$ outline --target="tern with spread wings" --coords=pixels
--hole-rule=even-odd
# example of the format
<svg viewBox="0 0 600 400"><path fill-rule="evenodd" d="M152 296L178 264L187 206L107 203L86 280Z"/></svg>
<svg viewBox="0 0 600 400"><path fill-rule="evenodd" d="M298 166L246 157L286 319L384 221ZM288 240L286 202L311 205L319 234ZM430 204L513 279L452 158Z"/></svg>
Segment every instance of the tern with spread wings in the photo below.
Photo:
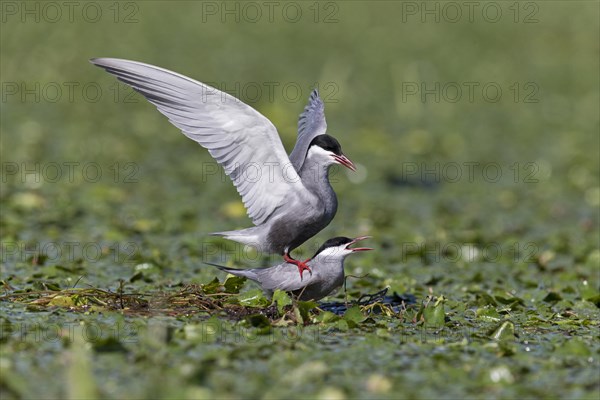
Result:
<svg viewBox="0 0 600 400"><path fill-rule="evenodd" d="M312 92L308 104L299 118L297 143L288 158L275 126L259 112L232 96L183 75L158 67L140 62L110 58L95 58L89 61L114 75L140 93L188 137L203 146L222 167L233 182L255 227L214 234L255 247L261 251L282 254L285 261L297 265L301 279L303 271L311 271L306 262L293 259L289 253L322 230L331 222L337 211L337 198L329 181L329 167L334 164L340 164L352 170L356 167L342 152L339 142L325 132L327 128L324 112L324 105L316 90Z"/></svg>

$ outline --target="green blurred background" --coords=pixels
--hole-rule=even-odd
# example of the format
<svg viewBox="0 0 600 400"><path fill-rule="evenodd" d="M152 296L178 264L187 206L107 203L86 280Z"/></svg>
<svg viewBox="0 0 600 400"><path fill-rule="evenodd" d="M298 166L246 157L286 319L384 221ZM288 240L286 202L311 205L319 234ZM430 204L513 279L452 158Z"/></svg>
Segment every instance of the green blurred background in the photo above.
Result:
<svg viewBox="0 0 600 400"><path fill-rule="evenodd" d="M337 169L333 176L341 207L333 223L299 251L309 255L320 242L337 235L371 234L378 251L350 261L349 272L371 274L367 291L389 286L401 292L426 293L426 284L443 286L431 276L472 276L480 271L495 277L498 284L520 273L551 286L558 281L574 284L584 278L598 288L599 137L599 5L596 1L474 2L472 9L463 3L371 1L325 2L203 2L197 1L75 2L72 9L60 3L2 1L1 74L2 241L33 249L49 242L104 243L103 256L93 259L60 259L56 262L82 264L87 285L114 287L118 278L129 279L140 265L150 266L148 286L130 286L138 290L209 280L216 274L200 264L207 257L236 264L261 264L261 260L242 258L231 244L206 238L205 233L250 226L233 186L220 174L205 173L212 160L207 152L182 135L146 101L87 60L94 57L115 57L141 61L167 68L228 91L259 110L275 124L288 151L295 141L297 119L313 87L319 87L325 100L329 133L339 139L346 154L361 167L356 175ZM4 251L1 277L15 287L30 288L44 268L30 265L30 253ZM478 248L477 255L446 256L435 248L450 243ZM482 250L497 244L502 253L487 264ZM564 275L556 275L543 266L552 259ZM58 286L73 284L76 278L57 276ZM363 393L350 384L344 391L352 395ZM207 254L207 245L228 251ZM73 163L73 180L65 163Z"/></svg>
<svg viewBox="0 0 600 400"><path fill-rule="evenodd" d="M71 235L77 239L101 240L105 234L119 241L130 238L121 228L168 234L168 242L178 249L177 233L198 232L191 241L204 239L203 233L249 225L233 187L220 173L212 174L211 157L176 131L155 109L115 79L88 63L89 58L107 56L138 60L165 67L217 86L245 100L275 123L287 149L293 148L297 119L312 87L319 86L325 100L330 133L340 139L345 152L363 167L358 175L338 171L333 175L341 206L336 220L316 240L321 242L334 235L368 233L373 226L380 240L416 242L442 235L451 226L447 218L462 214L453 224L479 228L485 241L517 224L529 231L567 230L595 216L600 200L598 181L598 69L597 4L590 2L479 3L469 6L452 3L386 2L262 3L158 2L78 3L71 8L41 3L4 3L2 34L2 143L5 238L44 240ZM437 198L453 213L435 209ZM31 229L44 223L55 230ZM540 227L551 222L551 230ZM95 183L97 171L103 176Z"/></svg>

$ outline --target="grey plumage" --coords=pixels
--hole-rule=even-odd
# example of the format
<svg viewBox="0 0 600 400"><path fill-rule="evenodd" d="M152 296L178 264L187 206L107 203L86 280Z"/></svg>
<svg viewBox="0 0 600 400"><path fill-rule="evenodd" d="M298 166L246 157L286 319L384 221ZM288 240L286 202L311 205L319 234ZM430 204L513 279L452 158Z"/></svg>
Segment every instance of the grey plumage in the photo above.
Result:
<svg viewBox="0 0 600 400"><path fill-rule="evenodd" d="M361 237L353 239L338 237L327 241L308 262L308 266L312 269L312 274L305 272L303 276L299 275L296 265L285 262L268 268L246 269L245 270L226 267L214 264L210 264L228 273L238 276L243 276L258 283L269 296L277 289L293 293L301 300L318 300L338 290L344 284L344 261L347 256L355 252L370 250L370 248L350 248L350 246L368 237Z"/></svg>
<svg viewBox="0 0 600 400"><path fill-rule="evenodd" d="M324 104L319 95L317 89L314 89L310 95L309 102L300 116L298 123L298 138L294 148L290 156L290 160L297 171L301 170L309 146L311 142L315 137L326 133L327 127L324 111Z"/></svg>
<svg viewBox="0 0 600 400"><path fill-rule="evenodd" d="M311 94L309 103L300 117L298 139L290 159L287 155L276 129L269 120L251 107L231 96L190 78L162 68L134 61L106 58L97 58L90 61L94 64L101 67L138 91L188 137L206 148L232 180L255 226L247 229L214 233L228 239L253 246L264 252L279 253L290 252L328 225L337 212L337 199L328 179L328 169L333 164L338 163L354 170L352 162L343 155L336 140L326 134L324 106L316 90ZM314 144L318 138L323 143L335 143L327 150Z"/></svg>

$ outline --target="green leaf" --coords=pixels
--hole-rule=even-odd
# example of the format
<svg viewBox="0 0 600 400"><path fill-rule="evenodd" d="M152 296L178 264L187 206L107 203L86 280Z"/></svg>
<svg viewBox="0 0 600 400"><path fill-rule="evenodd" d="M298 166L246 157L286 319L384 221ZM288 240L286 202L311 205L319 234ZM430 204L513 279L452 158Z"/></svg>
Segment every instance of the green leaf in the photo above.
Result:
<svg viewBox="0 0 600 400"><path fill-rule="evenodd" d="M301 318L302 322L309 321L310 319L309 311L317 307L318 305L316 302L312 301L298 301L295 308L297 311L296 316L298 316L298 312Z"/></svg>
<svg viewBox="0 0 600 400"><path fill-rule="evenodd" d="M341 319L337 321L337 328L342 331L348 331L350 328L349 324L346 320L342 319Z"/></svg>
<svg viewBox="0 0 600 400"><path fill-rule="evenodd" d="M510 305L514 307L514 306L518 304L524 307L525 303L521 298L513 296L507 296L499 294L496 294L494 297L497 302L501 304Z"/></svg>
<svg viewBox="0 0 600 400"><path fill-rule="evenodd" d="M295 317L297 322L299 325L303 325L305 320L304 319L302 315L302 314L297 306L294 306L293 311Z"/></svg>
<svg viewBox="0 0 600 400"><path fill-rule="evenodd" d="M202 289L205 294L213 294L220 293L222 288L222 286L219 280L215 277L212 281L207 284L202 285Z"/></svg>
<svg viewBox="0 0 600 400"><path fill-rule="evenodd" d="M497 306L498 304L495 298L488 294L484 292L481 291L476 293L479 301L480 306L490 305Z"/></svg>
<svg viewBox="0 0 600 400"><path fill-rule="evenodd" d="M239 303L242 305L252 307L264 307L269 305L270 301L265 297L263 292L259 289L254 289L243 293L238 296Z"/></svg>
<svg viewBox="0 0 600 400"><path fill-rule="evenodd" d="M359 324L363 322L366 318L362 313L360 306L356 305L348 309L344 314L343 319L347 322L350 327L355 327Z"/></svg>
<svg viewBox="0 0 600 400"><path fill-rule="evenodd" d="M489 306L484 306L486 307L479 308L477 309L476 314L479 320L480 319L486 321L493 322L497 322L501 321L501 318L499 314L496 309L496 308Z"/></svg>
<svg viewBox="0 0 600 400"><path fill-rule="evenodd" d="M499 325L491 334L491 338L498 341L510 341L514 340L515 336L515 329L514 324L510 321L505 321Z"/></svg>
<svg viewBox="0 0 600 400"><path fill-rule="evenodd" d="M277 289L274 293L272 298L273 302L277 305L277 307L279 314L282 314L285 306L293 304L292 303L292 301L290 297L287 292Z"/></svg>
<svg viewBox="0 0 600 400"><path fill-rule="evenodd" d="M244 285L246 281L245 277L236 276L232 275L228 275L228 276L223 285L226 293L237 294Z"/></svg>
<svg viewBox="0 0 600 400"><path fill-rule="evenodd" d="M53 298L52 298L48 304L50 306L54 306L63 307L67 308L75 306L75 302L73 300L71 296L68 296L58 295Z"/></svg>
<svg viewBox="0 0 600 400"><path fill-rule="evenodd" d="M332 323L338 321L341 317L333 313L328 311L325 311L321 313L315 318L315 322L323 324L327 324Z"/></svg>
<svg viewBox="0 0 600 400"><path fill-rule="evenodd" d="M556 292L549 292L543 299L544 302L548 302L551 303L562 300L562 296L560 296L560 294Z"/></svg>
<svg viewBox="0 0 600 400"><path fill-rule="evenodd" d="M435 305L426 307L423 311L423 316L425 321L425 325L431 327L443 327L445 324L445 314L444 305L442 301L438 301Z"/></svg>

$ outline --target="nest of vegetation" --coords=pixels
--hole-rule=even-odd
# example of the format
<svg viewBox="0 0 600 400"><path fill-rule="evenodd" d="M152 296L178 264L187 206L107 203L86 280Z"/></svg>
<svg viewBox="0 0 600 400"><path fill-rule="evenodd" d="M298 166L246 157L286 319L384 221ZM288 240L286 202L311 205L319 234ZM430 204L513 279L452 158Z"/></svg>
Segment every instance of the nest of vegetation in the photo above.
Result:
<svg viewBox="0 0 600 400"><path fill-rule="evenodd" d="M245 278L230 278L221 284L217 279L205 285L187 285L175 292L158 292L148 293L126 292L121 282L118 289L114 291L92 287L57 290L23 291L8 290L4 295L0 296L0 301L26 304L30 311L41 311L57 308L67 309L74 312L99 312L114 311L133 316L144 316L165 315L177 317L204 314L208 316L217 315L236 320L258 315L264 317L273 322L287 316L292 322L307 323L309 314L317 315L325 310L341 316L349 307L358 305L366 312L382 313L392 315L400 313L406 304L414 303L414 297L408 296L402 297L397 295L387 296L387 289L372 295L366 295L353 302L338 302L322 303L298 301L284 292L276 293L272 300L261 295L259 289L240 294Z"/></svg>

